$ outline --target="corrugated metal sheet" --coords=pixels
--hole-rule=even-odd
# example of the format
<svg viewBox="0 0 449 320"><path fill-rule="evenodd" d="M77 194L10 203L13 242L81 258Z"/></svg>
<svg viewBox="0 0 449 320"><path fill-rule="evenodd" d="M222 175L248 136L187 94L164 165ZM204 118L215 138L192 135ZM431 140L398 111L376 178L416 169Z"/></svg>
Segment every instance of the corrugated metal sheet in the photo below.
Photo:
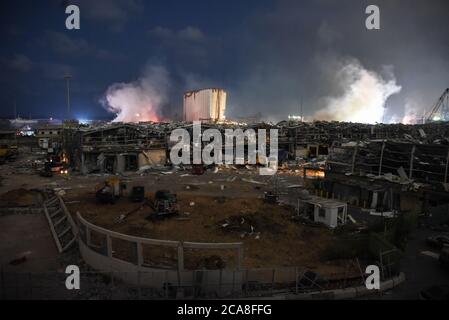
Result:
<svg viewBox="0 0 449 320"><path fill-rule="evenodd" d="M207 89L188 92L184 94L184 120L189 122L196 121L212 121L223 120L225 119L226 101L227 94L223 89L213 88L211 89Z"/></svg>

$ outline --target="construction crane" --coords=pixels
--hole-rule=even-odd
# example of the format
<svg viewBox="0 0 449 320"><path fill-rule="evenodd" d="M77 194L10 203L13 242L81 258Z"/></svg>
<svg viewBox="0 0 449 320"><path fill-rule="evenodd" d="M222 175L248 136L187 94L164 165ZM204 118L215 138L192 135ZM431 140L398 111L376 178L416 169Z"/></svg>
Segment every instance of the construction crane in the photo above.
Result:
<svg viewBox="0 0 449 320"><path fill-rule="evenodd" d="M447 88L432 108L431 112L429 114L426 119L426 123L432 122L436 122L443 121L441 122L449 121L449 88Z"/></svg>

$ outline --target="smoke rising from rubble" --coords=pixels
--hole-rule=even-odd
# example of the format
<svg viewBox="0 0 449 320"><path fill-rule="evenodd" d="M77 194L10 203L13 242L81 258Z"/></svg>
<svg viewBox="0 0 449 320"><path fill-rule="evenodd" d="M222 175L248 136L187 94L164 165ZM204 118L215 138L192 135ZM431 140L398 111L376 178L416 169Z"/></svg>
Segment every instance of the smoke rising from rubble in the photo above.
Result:
<svg viewBox="0 0 449 320"><path fill-rule="evenodd" d="M133 101L150 100L155 115L146 116L151 119L164 118L179 119L182 112L182 96L185 91L208 87L223 87L229 94L226 115L228 119L242 119L258 114L262 120L275 122L286 119L288 115L303 115L306 120L316 119L361 122L416 122L447 86L449 62L447 44L441 41L443 33L440 22L446 27L447 0L434 0L432 7L419 0L402 0L394 1L380 0L376 3L382 8L382 29L375 32L368 32L364 25L364 11L369 2L339 1L304 1L283 0L275 2L271 10L257 9L241 24L226 28L220 36L208 29L195 26L200 37L180 37L193 27L155 26L151 28L150 39L156 43L158 50L151 50L152 55L142 58L164 62L164 69L170 72L169 90L164 86L150 82L149 86L156 94L146 93L147 75L135 82L110 86L107 97L107 109L118 114L116 121L130 120L136 122L136 109L140 110L141 102L128 113L128 96L132 94ZM402 14L403 9L413 2L413 12L426 12L422 15ZM394 66L394 73L384 72L383 68L385 64ZM160 95L165 103L158 104L154 101ZM165 107L168 101L171 109ZM411 44L412 50L405 49Z"/></svg>
<svg viewBox="0 0 449 320"><path fill-rule="evenodd" d="M160 121L162 118L162 107L167 101L168 93L168 89L170 85L168 72L164 66L158 65L149 65L145 70L143 76L136 81L129 83L116 83L110 86L101 102L108 112L117 114L113 122L125 122Z"/></svg>
<svg viewBox="0 0 449 320"><path fill-rule="evenodd" d="M326 101L326 107L315 113L314 118L318 120L339 121L363 123L374 123L383 121L385 103L389 97L401 91L401 86L397 85L394 75L391 72L388 80L384 79L381 75L373 71L365 69L356 59L346 64L337 72L337 80L340 84L343 90L343 94L337 97L327 97L323 100Z"/></svg>

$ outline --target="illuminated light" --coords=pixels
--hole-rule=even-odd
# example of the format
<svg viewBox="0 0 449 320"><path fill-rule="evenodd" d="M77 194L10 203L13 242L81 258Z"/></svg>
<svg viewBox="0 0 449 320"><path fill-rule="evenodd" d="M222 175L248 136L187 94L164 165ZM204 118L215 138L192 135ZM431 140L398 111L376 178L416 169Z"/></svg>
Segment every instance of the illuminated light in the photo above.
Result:
<svg viewBox="0 0 449 320"><path fill-rule="evenodd" d="M89 122L89 120L83 118L79 118L77 119L80 124L88 124Z"/></svg>
<svg viewBox="0 0 449 320"><path fill-rule="evenodd" d="M75 116L77 121L79 122L79 124L87 125L88 124L92 121L90 120L89 120L88 116L87 116L84 114L79 114Z"/></svg>
<svg viewBox="0 0 449 320"><path fill-rule="evenodd" d="M295 115L289 115L288 118L290 120L297 120L302 121L303 119L303 117Z"/></svg>
<svg viewBox="0 0 449 320"><path fill-rule="evenodd" d="M324 178L325 176L325 172L321 170L313 169L306 169L305 172L305 177L310 178Z"/></svg>

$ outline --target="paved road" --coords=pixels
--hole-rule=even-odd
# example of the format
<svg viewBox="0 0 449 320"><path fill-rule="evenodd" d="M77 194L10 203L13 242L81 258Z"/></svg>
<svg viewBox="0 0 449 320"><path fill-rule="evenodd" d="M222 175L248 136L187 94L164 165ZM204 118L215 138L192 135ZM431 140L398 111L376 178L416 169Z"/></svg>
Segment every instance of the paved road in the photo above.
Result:
<svg viewBox="0 0 449 320"><path fill-rule="evenodd" d="M406 273L406 282L399 287L381 297L384 299L419 299L419 295L420 291L434 285L449 284L449 271L442 268L438 260L434 257L422 254L423 251L429 251L439 254L438 250L429 247L425 244L425 240L428 236L438 234L440 233L436 232L424 229L418 229L413 232L409 240L406 252L403 258L401 268Z"/></svg>
<svg viewBox="0 0 449 320"><path fill-rule="evenodd" d="M49 228L48 223L43 213L39 214L17 214L0 217L0 264L4 272L45 272L56 271L58 268L58 259L59 255L54 241ZM11 265L10 262L15 259L19 259L26 256L23 262L16 265Z"/></svg>

